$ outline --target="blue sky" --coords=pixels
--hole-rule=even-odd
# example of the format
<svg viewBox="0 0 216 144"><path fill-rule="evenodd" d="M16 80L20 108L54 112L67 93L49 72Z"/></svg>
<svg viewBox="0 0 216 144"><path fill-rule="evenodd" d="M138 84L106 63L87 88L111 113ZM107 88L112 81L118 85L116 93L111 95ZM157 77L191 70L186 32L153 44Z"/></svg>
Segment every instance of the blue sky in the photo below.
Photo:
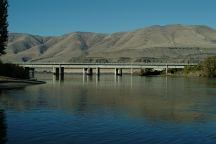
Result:
<svg viewBox="0 0 216 144"><path fill-rule="evenodd" d="M8 19L9 23L9 32L18 32L42 35L60 35L71 32L78 31L98 32L109 33L123 31L127 31L148 26L155 25L178 24L192 24L207 25L216 28L216 0L9 0L9 15Z"/></svg>

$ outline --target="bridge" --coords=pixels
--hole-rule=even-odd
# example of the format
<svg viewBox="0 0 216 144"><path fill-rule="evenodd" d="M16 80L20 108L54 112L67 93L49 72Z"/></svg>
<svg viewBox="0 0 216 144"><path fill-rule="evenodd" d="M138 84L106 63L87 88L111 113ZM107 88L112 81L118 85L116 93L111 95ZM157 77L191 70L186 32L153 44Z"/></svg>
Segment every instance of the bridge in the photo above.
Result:
<svg viewBox="0 0 216 144"><path fill-rule="evenodd" d="M95 73L96 75L100 75L102 69L108 69L112 71L113 69L113 72L115 75L122 76L123 72L123 70L129 70L132 75L135 69L136 70L144 70L150 68L152 69L165 70L167 75L168 71L168 69L174 69L172 68L178 69L182 69L186 66L194 66L199 64L197 63L15 63L18 65L24 67L28 70L29 70L30 76L30 77L34 77L35 68L36 69L38 68L49 69L47 68L52 69L52 73L58 77L64 77L65 69L69 69L72 71L76 69L80 69L84 75L92 75Z"/></svg>

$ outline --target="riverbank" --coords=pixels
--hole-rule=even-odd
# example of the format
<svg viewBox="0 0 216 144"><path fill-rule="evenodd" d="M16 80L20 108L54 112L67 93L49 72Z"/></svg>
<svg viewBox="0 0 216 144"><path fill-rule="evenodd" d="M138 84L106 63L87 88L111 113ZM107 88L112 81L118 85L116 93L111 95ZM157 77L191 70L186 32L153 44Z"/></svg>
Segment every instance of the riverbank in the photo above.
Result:
<svg viewBox="0 0 216 144"><path fill-rule="evenodd" d="M44 81L32 80L25 80L13 78L8 77L0 76L0 89L7 89L20 88L31 85L41 84L45 84L45 82Z"/></svg>

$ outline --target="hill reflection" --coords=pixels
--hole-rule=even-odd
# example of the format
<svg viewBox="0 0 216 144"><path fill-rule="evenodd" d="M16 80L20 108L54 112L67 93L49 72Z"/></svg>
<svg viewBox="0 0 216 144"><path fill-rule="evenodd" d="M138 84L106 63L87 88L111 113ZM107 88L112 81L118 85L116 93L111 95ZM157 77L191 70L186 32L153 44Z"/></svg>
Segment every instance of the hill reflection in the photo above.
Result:
<svg viewBox="0 0 216 144"><path fill-rule="evenodd" d="M65 81L61 83L53 83L51 82L45 85L29 87L24 90L17 90L4 92L0 98L0 103L6 107L8 107L18 111L22 111L37 108L44 109L42 108L55 109L76 114L89 113L96 111L106 111L123 113L131 117L134 117L152 120L160 120L184 122L199 121L203 121L215 119L212 111L216 109L213 102L216 91L208 87L209 83L214 88L214 83L204 79L169 78L161 77L144 78L136 77L131 79L131 77L124 77L117 80L112 77L107 76L100 78L100 81L95 82L95 78L88 79L88 83L82 81L82 79L74 78L73 81Z"/></svg>

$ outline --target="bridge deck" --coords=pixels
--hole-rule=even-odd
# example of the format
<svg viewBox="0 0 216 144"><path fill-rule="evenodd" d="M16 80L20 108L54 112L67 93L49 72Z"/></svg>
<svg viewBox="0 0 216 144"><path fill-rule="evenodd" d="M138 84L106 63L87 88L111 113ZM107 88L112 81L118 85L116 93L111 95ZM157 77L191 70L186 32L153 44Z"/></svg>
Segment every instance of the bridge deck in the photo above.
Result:
<svg viewBox="0 0 216 144"><path fill-rule="evenodd" d="M196 63L16 63L19 65L24 67L41 68L51 68L56 67L73 68L120 68L124 69L139 68L166 68L167 66L170 68L183 68L186 66L192 66L199 65Z"/></svg>

